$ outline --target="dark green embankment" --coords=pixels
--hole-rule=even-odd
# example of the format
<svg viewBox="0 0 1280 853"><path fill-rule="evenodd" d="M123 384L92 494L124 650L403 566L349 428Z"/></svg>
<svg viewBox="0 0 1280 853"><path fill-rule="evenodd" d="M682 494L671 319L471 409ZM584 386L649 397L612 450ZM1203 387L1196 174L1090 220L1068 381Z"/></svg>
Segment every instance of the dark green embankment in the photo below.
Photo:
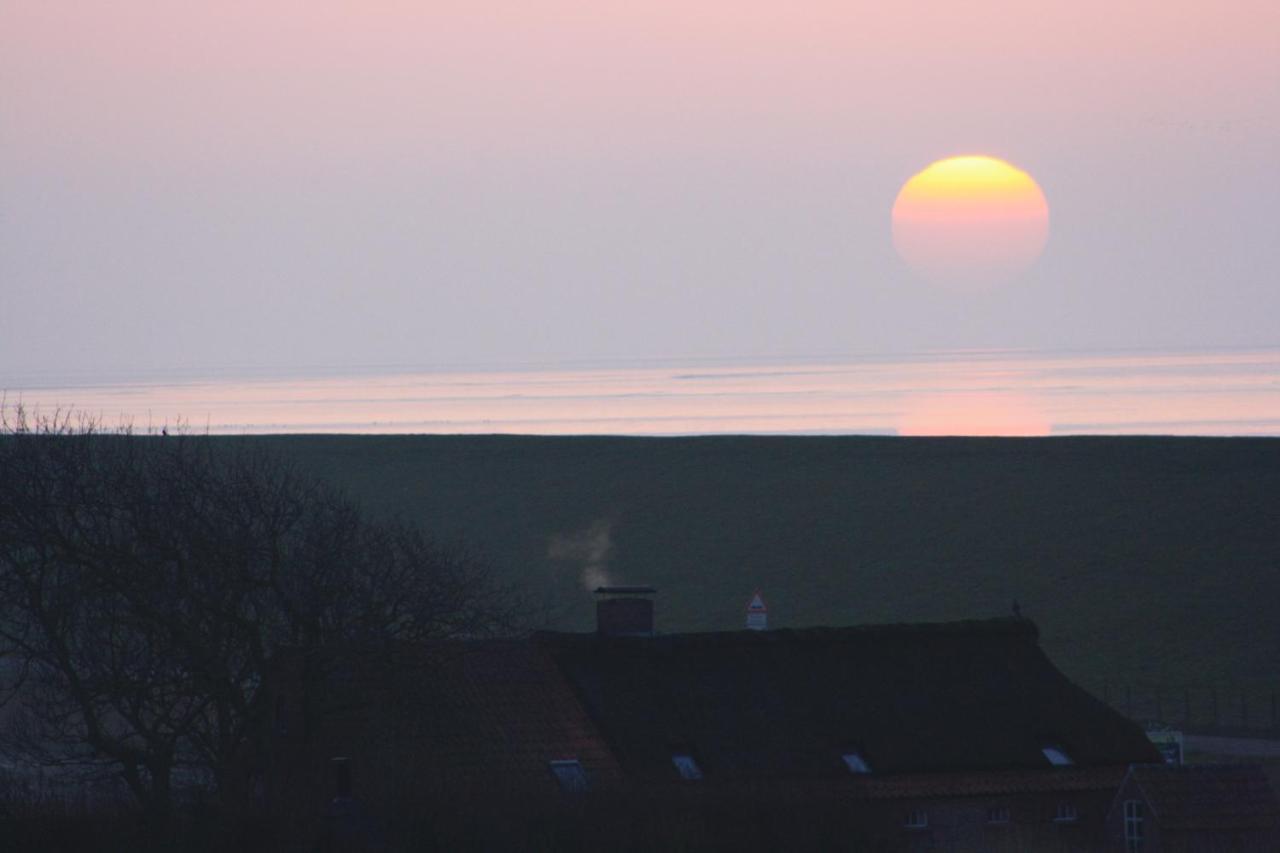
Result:
<svg viewBox="0 0 1280 853"><path fill-rule="evenodd" d="M503 576L521 585L548 608L543 620L556 628L587 629L594 608L582 577L594 555L611 581L659 586L658 627L665 632L740 628L751 591L764 591L773 627L989 617L1008 614L1013 600L1041 627L1043 646L1066 673L1093 690L1137 682L1170 691L1167 704L1206 703L1208 686L1219 685L1223 718L1242 686L1258 696L1251 723L1261 723L1270 690L1280 690L1280 440L1151 438L921 439L854 437L726 437L669 439L397 436L390 437L313 436L259 438L298 458L307 468L343 483L372 510L413 518L444 538L474 542Z"/></svg>

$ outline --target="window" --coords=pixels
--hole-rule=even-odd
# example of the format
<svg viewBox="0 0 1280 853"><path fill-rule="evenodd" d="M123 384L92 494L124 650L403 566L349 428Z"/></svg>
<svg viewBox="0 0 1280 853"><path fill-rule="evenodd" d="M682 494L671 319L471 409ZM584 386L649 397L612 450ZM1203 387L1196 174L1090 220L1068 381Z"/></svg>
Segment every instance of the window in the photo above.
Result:
<svg viewBox="0 0 1280 853"><path fill-rule="evenodd" d="M1078 815L1076 807L1074 803L1062 801L1057 803L1055 814L1054 821L1061 823L1074 822L1078 820Z"/></svg>
<svg viewBox="0 0 1280 853"><path fill-rule="evenodd" d="M577 759L569 760L554 760L550 762L550 769L562 791L569 793L582 793L588 790L588 778L584 769Z"/></svg>
<svg viewBox="0 0 1280 853"><path fill-rule="evenodd" d="M1143 804L1137 800L1129 800L1124 802L1124 819L1126 850L1130 853L1137 853L1143 849Z"/></svg>
<svg viewBox="0 0 1280 853"><path fill-rule="evenodd" d="M851 773L858 774L869 774L872 772L870 766L859 752L854 751L842 754L842 758L845 764Z"/></svg>
<svg viewBox="0 0 1280 853"><path fill-rule="evenodd" d="M681 778L688 781L694 781L702 779L703 775L696 761L693 756L687 753L673 753L672 757L672 761Z"/></svg>
<svg viewBox="0 0 1280 853"><path fill-rule="evenodd" d="M912 810L907 814L903 827L910 829L922 829L928 827L928 815L927 811L920 809Z"/></svg>
<svg viewBox="0 0 1280 853"><path fill-rule="evenodd" d="M1063 749L1057 746L1043 746L1042 753L1052 766L1070 766L1074 764L1073 760L1069 756Z"/></svg>
<svg viewBox="0 0 1280 853"><path fill-rule="evenodd" d="M1010 821L1010 808L1007 806L994 806L987 809L987 824L1008 824Z"/></svg>

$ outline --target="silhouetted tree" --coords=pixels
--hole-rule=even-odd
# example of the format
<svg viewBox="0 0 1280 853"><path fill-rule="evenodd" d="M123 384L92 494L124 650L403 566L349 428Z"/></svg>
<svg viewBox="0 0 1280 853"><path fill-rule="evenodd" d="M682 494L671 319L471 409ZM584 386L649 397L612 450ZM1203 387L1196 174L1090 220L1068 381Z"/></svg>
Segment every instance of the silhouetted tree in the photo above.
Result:
<svg viewBox="0 0 1280 853"><path fill-rule="evenodd" d="M120 777L147 812L163 820L172 808L175 774L198 773L229 799L240 789L237 767L261 727L260 686L273 652L284 646L313 648L342 643L375 649L379 644L492 634L509 626L507 599L472 558L439 548L413 525L368 520L347 497L249 442L177 435L137 435L64 414L35 418L20 408L0 408L0 653L6 661L0 695L9 705L0 747L20 761Z"/></svg>

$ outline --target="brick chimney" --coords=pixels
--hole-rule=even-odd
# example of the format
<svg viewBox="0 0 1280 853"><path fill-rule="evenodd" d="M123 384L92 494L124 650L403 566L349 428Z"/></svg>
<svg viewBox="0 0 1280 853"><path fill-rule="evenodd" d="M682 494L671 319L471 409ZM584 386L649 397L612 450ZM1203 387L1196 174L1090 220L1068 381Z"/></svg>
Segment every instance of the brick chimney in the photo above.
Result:
<svg viewBox="0 0 1280 853"><path fill-rule="evenodd" d="M333 771L335 798L352 798L351 760L346 757L333 757L330 762Z"/></svg>
<svg viewBox="0 0 1280 853"><path fill-rule="evenodd" d="M616 586L612 587L599 587L594 591L597 598L597 634L603 636L652 636L654 632L654 605L652 597L658 592L655 588L640 586Z"/></svg>

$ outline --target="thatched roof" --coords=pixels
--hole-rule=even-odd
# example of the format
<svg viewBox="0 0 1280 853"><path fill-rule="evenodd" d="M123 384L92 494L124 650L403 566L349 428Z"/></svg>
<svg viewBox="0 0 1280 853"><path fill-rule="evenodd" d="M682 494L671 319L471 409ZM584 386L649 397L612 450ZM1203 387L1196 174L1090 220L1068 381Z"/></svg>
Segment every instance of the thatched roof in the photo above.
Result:
<svg viewBox="0 0 1280 853"><path fill-rule="evenodd" d="M1072 759L1074 770L1160 760L1138 727L1069 681L1040 650L1036 626L1019 618L975 622L672 635L648 637L602 637L591 634L539 634L535 639L556 662L627 775L658 781L678 778L672 763L673 751L693 754L707 780L853 778L841 755L858 752L878 779L886 775L1054 769L1042 750L1051 746Z"/></svg>

